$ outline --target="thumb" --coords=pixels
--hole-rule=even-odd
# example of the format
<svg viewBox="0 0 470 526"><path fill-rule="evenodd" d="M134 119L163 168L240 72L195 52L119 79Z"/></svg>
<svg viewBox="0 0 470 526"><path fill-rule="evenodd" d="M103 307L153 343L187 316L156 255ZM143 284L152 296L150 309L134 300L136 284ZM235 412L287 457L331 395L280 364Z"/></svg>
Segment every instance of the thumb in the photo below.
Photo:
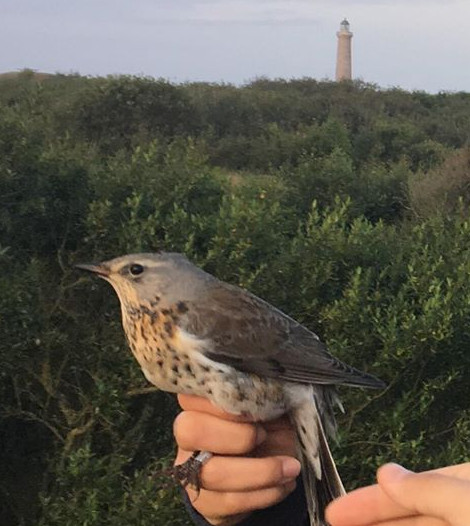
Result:
<svg viewBox="0 0 470 526"><path fill-rule="evenodd" d="M377 476L378 482L383 491L394 501L402 506L419 515L438 518L448 521L453 526L468 526L470 522L470 482L453 477L435 473L413 473L396 464L388 464L379 468Z"/></svg>

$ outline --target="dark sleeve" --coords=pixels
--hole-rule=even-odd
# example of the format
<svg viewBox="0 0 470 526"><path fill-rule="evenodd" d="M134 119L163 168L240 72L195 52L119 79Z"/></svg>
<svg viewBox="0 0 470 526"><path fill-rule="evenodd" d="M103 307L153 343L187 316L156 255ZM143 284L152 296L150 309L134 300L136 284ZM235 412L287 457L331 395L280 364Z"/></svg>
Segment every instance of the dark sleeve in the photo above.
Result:
<svg viewBox="0 0 470 526"><path fill-rule="evenodd" d="M237 526L308 526L309 522L307 509L302 481L299 477L296 489L281 502L269 508L253 512L247 519L237 524ZM196 526L211 526L193 507L190 502L186 492L183 490L183 497L186 508L191 518Z"/></svg>

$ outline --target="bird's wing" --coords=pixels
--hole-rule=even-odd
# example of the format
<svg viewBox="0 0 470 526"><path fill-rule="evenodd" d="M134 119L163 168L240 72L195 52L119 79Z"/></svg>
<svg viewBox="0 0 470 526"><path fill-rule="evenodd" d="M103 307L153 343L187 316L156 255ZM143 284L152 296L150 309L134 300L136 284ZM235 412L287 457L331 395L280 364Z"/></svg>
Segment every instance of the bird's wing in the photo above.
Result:
<svg viewBox="0 0 470 526"><path fill-rule="evenodd" d="M291 318L261 299L239 288L220 282L214 282L197 301L188 303L189 309L181 321L185 329L199 338L207 339L213 343L205 353L208 358L231 366L242 371L289 381L311 384L343 384L368 387L383 387L382 382L374 377L350 367L332 356L316 335Z"/></svg>

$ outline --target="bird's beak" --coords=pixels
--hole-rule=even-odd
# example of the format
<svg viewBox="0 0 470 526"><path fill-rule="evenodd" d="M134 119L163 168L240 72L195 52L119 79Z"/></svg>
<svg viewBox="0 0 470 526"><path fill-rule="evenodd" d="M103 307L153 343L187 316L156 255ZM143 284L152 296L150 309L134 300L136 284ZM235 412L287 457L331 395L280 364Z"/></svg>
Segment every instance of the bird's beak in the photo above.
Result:
<svg viewBox="0 0 470 526"><path fill-rule="evenodd" d="M77 264L76 263L75 268L89 272L93 273L103 278L105 278L109 277L110 273L110 269L104 264L99 263L97 264Z"/></svg>

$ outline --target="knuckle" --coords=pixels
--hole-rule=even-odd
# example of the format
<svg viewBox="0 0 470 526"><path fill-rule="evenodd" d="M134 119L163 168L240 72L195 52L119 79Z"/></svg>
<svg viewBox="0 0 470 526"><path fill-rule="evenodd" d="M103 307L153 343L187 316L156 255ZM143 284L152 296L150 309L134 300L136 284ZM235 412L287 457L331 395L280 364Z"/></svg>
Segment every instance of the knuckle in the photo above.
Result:
<svg viewBox="0 0 470 526"><path fill-rule="evenodd" d="M176 455L174 459L173 464L175 466L181 464L189 458L187 453L186 453L180 448L178 448Z"/></svg>
<svg viewBox="0 0 470 526"><path fill-rule="evenodd" d="M207 489L218 488L226 479L226 475L223 470L221 465L220 458L214 457L201 468L200 474L200 478L202 486Z"/></svg>
<svg viewBox="0 0 470 526"><path fill-rule="evenodd" d="M218 515L223 513L220 507L220 503L215 499L213 493L202 489L198 496L194 491L186 489L187 494L194 509L203 516L206 517L209 515Z"/></svg>
<svg viewBox="0 0 470 526"><path fill-rule="evenodd" d="M223 513L227 515L235 515L246 511L247 505L247 500L246 495L235 493L224 493L221 502L221 508L223 508Z"/></svg>
<svg viewBox="0 0 470 526"><path fill-rule="evenodd" d="M190 395L182 394L183 393L178 393L177 395L177 399L180 406L183 410L185 409L188 402L188 400L190 397Z"/></svg>
<svg viewBox="0 0 470 526"><path fill-rule="evenodd" d="M256 426L252 424L241 424L239 434L238 440L235 441L234 444L239 453L244 453L253 450L256 446L257 435L258 431Z"/></svg>
<svg viewBox="0 0 470 526"><path fill-rule="evenodd" d="M175 419L173 425L173 433L178 446L184 449L189 450L197 449L198 440L200 427L197 423L197 418L190 412L182 411Z"/></svg>
<svg viewBox="0 0 470 526"><path fill-rule="evenodd" d="M228 511L220 494L209 491L201 490L200 496L189 495L191 503L195 510L205 518L211 524L226 524L226 521L229 516L234 514Z"/></svg>
<svg viewBox="0 0 470 526"><path fill-rule="evenodd" d="M253 491L249 493L241 492L243 493L231 492L221 494L219 502L219 510L226 515L235 515L258 509L263 509L276 504L283 500L295 487L295 482L285 485L279 486Z"/></svg>

